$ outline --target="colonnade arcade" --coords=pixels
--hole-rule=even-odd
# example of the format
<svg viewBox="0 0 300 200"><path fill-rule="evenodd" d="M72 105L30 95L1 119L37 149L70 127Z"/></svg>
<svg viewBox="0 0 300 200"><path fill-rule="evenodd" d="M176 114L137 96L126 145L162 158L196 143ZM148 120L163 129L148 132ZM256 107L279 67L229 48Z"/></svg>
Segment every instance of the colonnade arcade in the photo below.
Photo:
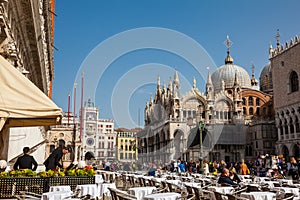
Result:
<svg viewBox="0 0 300 200"><path fill-rule="evenodd" d="M299 106L295 106L286 108L277 112L276 115L276 125L278 133L278 137L279 141L281 141L293 139L300 139L300 120L299 122L300 116L300 104Z"/></svg>

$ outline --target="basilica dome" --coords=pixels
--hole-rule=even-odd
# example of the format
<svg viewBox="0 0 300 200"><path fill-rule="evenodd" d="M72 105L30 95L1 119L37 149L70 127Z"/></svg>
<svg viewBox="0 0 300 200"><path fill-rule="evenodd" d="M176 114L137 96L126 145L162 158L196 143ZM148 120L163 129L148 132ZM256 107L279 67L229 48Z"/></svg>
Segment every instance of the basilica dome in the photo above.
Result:
<svg viewBox="0 0 300 200"><path fill-rule="evenodd" d="M260 90L267 93L271 92L273 90L272 73L272 68L270 63L264 67L260 75Z"/></svg>
<svg viewBox="0 0 300 200"><path fill-rule="evenodd" d="M225 84L225 88L232 88L234 85L235 78L235 74L237 74L238 81L239 85L243 88L251 88L251 80L249 75L247 71L243 68L237 65L233 64L233 62L229 62L222 66L217 69L212 75L212 81L214 88L215 91L217 92L221 90L222 90L222 80L223 80Z"/></svg>

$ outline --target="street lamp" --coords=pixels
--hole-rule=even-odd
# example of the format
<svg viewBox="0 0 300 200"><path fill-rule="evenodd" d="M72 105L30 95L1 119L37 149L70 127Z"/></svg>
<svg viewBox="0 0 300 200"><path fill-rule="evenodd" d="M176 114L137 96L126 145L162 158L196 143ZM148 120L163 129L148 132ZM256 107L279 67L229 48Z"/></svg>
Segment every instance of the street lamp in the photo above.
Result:
<svg viewBox="0 0 300 200"><path fill-rule="evenodd" d="M205 123L202 122L202 120L203 106L201 103L198 107L200 116L200 120L199 121L198 126L200 137L199 145L200 147L199 152L200 168L199 172L202 174L203 172L203 152L202 137L202 133L205 129Z"/></svg>

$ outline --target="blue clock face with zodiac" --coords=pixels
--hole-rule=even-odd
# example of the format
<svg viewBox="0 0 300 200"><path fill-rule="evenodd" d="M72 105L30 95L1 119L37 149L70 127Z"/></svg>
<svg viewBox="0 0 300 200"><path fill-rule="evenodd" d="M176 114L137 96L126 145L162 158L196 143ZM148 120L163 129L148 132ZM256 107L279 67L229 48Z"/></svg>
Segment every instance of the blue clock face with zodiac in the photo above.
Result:
<svg viewBox="0 0 300 200"><path fill-rule="evenodd" d="M89 146L94 145L94 139L92 138L87 138L87 142L86 140L87 145L91 145Z"/></svg>

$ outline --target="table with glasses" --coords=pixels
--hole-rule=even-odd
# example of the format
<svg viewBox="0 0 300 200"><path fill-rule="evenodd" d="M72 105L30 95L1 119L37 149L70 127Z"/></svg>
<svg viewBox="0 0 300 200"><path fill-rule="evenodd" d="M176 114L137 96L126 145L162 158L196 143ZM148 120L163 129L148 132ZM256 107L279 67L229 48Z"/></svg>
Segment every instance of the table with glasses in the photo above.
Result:
<svg viewBox="0 0 300 200"><path fill-rule="evenodd" d="M137 199L138 200L142 200L145 195L152 194L155 190L156 192L156 187L135 187L128 189L128 193L135 196Z"/></svg>
<svg viewBox="0 0 300 200"><path fill-rule="evenodd" d="M168 193L160 193L145 195L143 198L143 200L176 200L182 196L178 193L170 192Z"/></svg>

